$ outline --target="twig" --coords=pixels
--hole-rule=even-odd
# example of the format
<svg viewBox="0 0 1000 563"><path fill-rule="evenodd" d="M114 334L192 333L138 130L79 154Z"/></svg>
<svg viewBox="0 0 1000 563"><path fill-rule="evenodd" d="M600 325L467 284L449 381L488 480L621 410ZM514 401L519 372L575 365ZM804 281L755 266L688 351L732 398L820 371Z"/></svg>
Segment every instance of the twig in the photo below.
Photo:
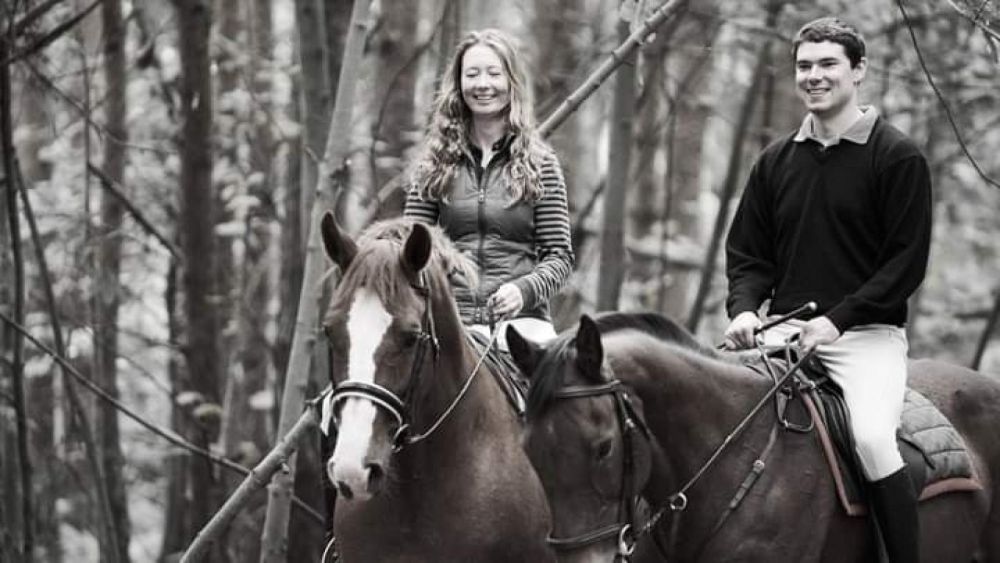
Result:
<svg viewBox="0 0 1000 563"><path fill-rule="evenodd" d="M48 0L48 1L38 5L33 8L14 24L13 31L14 36L20 35L28 27L50 10L50 9L65 0Z"/></svg>
<svg viewBox="0 0 1000 563"><path fill-rule="evenodd" d="M101 4L102 0L94 0L90 5L65 22L57 26L51 31L28 46L13 54L4 59L0 66L7 66L42 49L57 39L77 24L92 11Z"/></svg>
<svg viewBox="0 0 1000 563"><path fill-rule="evenodd" d="M996 40L1000 40L1000 34L981 20L980 15L985 6L989 2L984 2L980 9L976 14L968 14L952 0L948 0L948 2L954 9L958 13L969 20L989 36Z"/></svg>
<svg viewBox="0 0 1000 563"><path fill-rule="evenodd" d="M545 138L553 131L587 99L617 69L642 42L649 35L684 3L682 0L669 0L658 8L618 47L612 52L602 65L591 74L580 87L567 97L565 101L539 126L538 131Z"/></svg>
<svg viewBox="0 0 1000 563"><path fill-rule="evenodd" d="M971 154L967 146L955 121L949 105L943 96L929 71L918 43L916 36L902 2L902 0L896 0L896 3L906 24L920 64L928 82L942 106L958 142L963 152L979 176L987 183L997 188L1000 188L1000 184L986 175L976 160Z"/></svg>
<svg viewBox="0 0 1000 563"><path fill-rule="evenodd" d="M288 433L282 437L268 455L249 472L245 479L206 525L201 529L180 560L183 563L195 562L201 560L212 543L227 527L255 492L267 485L274 474L280 470L288 470L286 463L295 450L295 444L305 431L317 425L319 418L315 404L311 404Z"/></svg>
<svg viewBox="0 0 1000 563"><path fill-rule="evenodd" d="M227 469L245 476L250 474L250 470L242 465L220 456L189 442L171 430L162 428L146 420L121 402L110 395L80 372L63 357L33 336L21 325L10 318L4 312L0 311L0 318L35 345L39 349L51 357L69 374L98 397L111 405L122 413L153 433L165 439L169 442L179 447ZM318 523L323 524L324 518L303 501L294 496L293 501Z"/></svg>
<svg viewBox="0 0 1000 563"><path fill-rule="evenodd" d="M179 251L171 241L159 232L137 207L136 208L119 187L116 182L107 176L101 169L89 161L86 167L101 180L102 187L110 193L124 205L133 217L146 231L160 242L171 254L174 258L180 262L182 258Z"/></svg>
<svg viewBox="0 0 1000 563"><path fill-rule="evenodd" d="M107 546L118 545L117 530L112 523L111 501L101 464L99 450L94 439L94 434L81 402L74 383L71 379L66 379L65 386L70 408L70 414L77 422L87 456L87 461L92 473L93 485L96 489L97 501L102 519L99 525ZM24 208L23 213L27 221L34 248L39 277L45 295L55 350L59 355L65 357L65 348L60 320L56 308L56 301L48 265L30 201L19 165L15 164L14 172L17 178Z"/></svg>

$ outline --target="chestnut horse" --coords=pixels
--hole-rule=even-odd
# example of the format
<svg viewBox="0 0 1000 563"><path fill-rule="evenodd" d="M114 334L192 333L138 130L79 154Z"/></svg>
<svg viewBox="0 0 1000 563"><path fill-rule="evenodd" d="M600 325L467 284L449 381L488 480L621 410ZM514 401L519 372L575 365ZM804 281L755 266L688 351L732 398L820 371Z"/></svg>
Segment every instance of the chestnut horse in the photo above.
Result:
<svg viewBox="0 0 1000 563"><path fill-rule="evenodd" d="M451 561L501 562L554 561L554 555L544 541L550 520L543 489L521 446L522 422L468 340L451 293L449 276L476 275L440 230L399 218L374 224L361 235L357 243L341 231L329 213L320 224L326 251L343 273L323 322L331 349L331 373L337 440L326 470L338 493L333 525L339 554L345 563Z"/></svg>
<svg viewBox="0 0 1000 563"><path fill-rule="evenodd" d="M777 415L774 408L763 408L738 438L731 432L773 387L773 381L752 371L730 354L707 349L669 319L653 314L608 314L595 319L584 316L576 330L559 336L542 350L509 329L507 341L516 362L532 379L528 400L528 430L525 447L545 487L553 517L553 545L560 550L560 561L591 562L627 559L634 539L639 539L634 558L641 561L840 562L876 561L876 544L867 519L847 516L837 499L830 471L814 435L779 431L770 442ZM1000 501L995 484L1000 476L1000 378L933 361L913 361L908 384L930 399L952 422L964 439L983 490L939 495L920 503L922 562L1000 562ZM763 451L768 451L765 465L758 464L756 484L741 487ZM648 502L652 516L634 516L636 496ZM730 504L742 488L742 503ZM726 443L713 463L706 463Z"/></svg>

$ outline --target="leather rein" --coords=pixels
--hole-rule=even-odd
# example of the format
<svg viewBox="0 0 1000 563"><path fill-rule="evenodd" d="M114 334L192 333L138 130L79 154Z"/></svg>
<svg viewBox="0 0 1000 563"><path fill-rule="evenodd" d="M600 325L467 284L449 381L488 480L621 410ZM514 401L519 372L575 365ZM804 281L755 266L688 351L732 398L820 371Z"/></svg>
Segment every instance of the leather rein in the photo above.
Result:
<svg viewBox="0 0 1000 563"><path fill-rule="evenodd" d="M591 397L609 394L614 396L624 449L622 482L617 522L582 534L565 538L548 537L547 542L558 551L570 551L618 537L615 561L629 561L639 538L653 530L668 511L675 514L670 541L671 549L676 544L681 512L688 507L687 493L717 461L721 455L748 426L754 418L810 357L812 353L802 355L796 362L789 362L790 367L778 378L764 355L765 363L775 383L727 436L714 452L682 487L657 508L641 527L636 526L636 508L641 495L634 482L635 448L633 438L636 428L640 429L647 440L652 441L652 435L646 423L633 406L624 383L615 378L603 384L566 386L556 391L552 397L561 400ZM734 501L738 504L763 469L763 462L758 460L753 470L741 486ZM724 512L709 536L709 540L720 529L732 511L732 507ZM773 433L762 459L767 456L774 439ZM656 541L657 547L665 557L664 547Z"/></svg>

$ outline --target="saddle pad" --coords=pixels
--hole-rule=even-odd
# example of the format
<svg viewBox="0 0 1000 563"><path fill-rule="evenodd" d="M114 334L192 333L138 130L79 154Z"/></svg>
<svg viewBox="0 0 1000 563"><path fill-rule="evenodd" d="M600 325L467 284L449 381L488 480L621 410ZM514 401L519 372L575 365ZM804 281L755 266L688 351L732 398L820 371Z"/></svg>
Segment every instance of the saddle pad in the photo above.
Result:
<svg viewBox="0 0 1000 563"><path fill-rule="evenodd" d="M520 369L516 365L508 352L502 351L495 346L490 348L484 359L483 363L495 378L507 397L511 405L520 416L524 415L526 408L527 381L521 375ZM486 351L490 340L484 335L474 330L467 330L466 334L469 342L480 356Z"/></svg>
<svg viewBox="0 0 1000 563"><path fill-rule="evenodd" d="M922 476L923 485L918 487L921 501L947 492L980 490L982 486L975 475L964 441L952 425L934 405L916 390L908 389L905 398L903 413L897 441L912 475ZM853 516L860 516L867 513L862 493L861 474L857 462L853 447L844 443L848 438L830 430L837 424L828 425L824 415L834 400L843 404L839 394L823 390L824 398L818 399L815 392L803 393L804 402L816 425L817 435L829 464L839 499L847 514ZM841 421L841 431L846 430L846 425Z"/></svg>

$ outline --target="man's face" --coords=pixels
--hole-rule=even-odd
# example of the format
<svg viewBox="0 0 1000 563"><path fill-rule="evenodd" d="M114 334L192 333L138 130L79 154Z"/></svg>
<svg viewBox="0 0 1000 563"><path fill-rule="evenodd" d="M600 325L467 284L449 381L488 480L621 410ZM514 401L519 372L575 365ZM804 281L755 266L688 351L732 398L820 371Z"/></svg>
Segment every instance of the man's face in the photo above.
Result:
<svg viewBox="0 0 1000 563"><path fill-rule="evenodd" d="M799 46L796 55L796 67L795 76L798 96L802 99L808 110L821 118L836 116L849 107L856 105L856 97L858 86L865 75L866 61L863 57L856 66L852 67L842 45L829 41L817 42L805 42Z"/></svg>

